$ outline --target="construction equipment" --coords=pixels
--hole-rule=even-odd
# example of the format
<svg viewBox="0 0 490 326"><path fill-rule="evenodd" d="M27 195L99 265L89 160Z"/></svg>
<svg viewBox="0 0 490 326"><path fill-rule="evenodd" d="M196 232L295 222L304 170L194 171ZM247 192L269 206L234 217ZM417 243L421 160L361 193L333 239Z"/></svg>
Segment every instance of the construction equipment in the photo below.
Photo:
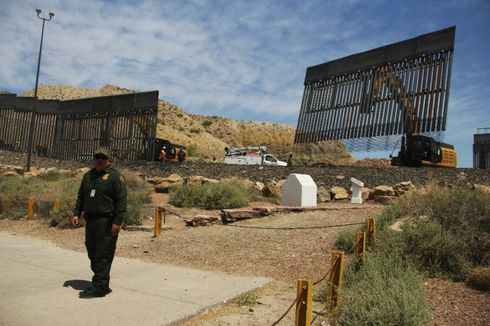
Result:
<svg viewBox="0 0 490 326"><path fill-rule="evenodd" d="M338 59L307 68L304 85L304 92L295 137L295 143L308 143L329 140L342 140L349 151L364 151L387 150L400 145L399 155L392 160L392 164L397 165L456 167L456 152L452 146L441 142L446 126L452 61L454 48L455 26L419 36L418 37Z"/></svg>
<svg viewBox="0 0 490 326"><path fill-rule="evenodd" d="M287 162L282 161L277 159L273 155L267 154L267 146L258 146L256 147L228 148L227 146L225 149L225 153L224 164L249 165L260 165L283 166L287 166Z"/></svg>
<svg viewBox="0 0 490 326"><path fill-rule="evenodd" d="M452 145L436 141L435 139L430 137L419 135L420 127L421 123L413 102L400 78L394 73L390 65L385 65L379 68L379 76L374 83L374 98L370 102L374 105L378 102L381 97L381 91L383 84L387 87L391 95L398 103L399 107L403 114L402 119L406 133L401 140L401 148L397 157L392 157L391 164L397 166L421 166L446 167L455 168L457 163L457 154Z"/></svg>

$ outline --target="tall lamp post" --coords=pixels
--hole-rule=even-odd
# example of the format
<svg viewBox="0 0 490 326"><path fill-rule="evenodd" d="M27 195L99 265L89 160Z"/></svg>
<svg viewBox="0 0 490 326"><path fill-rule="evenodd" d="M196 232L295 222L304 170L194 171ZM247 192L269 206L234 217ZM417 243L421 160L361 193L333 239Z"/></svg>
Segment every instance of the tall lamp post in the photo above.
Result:
<svg viewBox="0 0 490 326"><path fill-rule="evenodd" d="M32 154L33 137L34 135L35 120L37 109L37 103L38 99L37 97L40 66L42 50L45 21L50 21L54 17L54 13L49 12L49 18L44 18L40 16L41 12L41 9L36 9L37 17L43 21L42 26L42 32L41 36L39 52L37 70L35 86L34 97L34 103L33 110L31 116L28 143L27 158L27 162L26 171L30 171Z"/></svg>

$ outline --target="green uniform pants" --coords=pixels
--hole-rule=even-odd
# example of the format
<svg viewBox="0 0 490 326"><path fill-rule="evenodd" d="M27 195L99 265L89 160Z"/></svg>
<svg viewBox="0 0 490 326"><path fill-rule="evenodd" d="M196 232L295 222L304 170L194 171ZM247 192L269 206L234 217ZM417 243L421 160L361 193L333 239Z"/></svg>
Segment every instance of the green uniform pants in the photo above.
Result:
<svg viewBox="0 0 490 326"><path fill-rule="evenodd" d="M110 271L115 251L117 239L118 236L111 233L113 218L111 217L104 217L90 218L90 217L86 219L85 235L85 243L90 261L92 270L94 274L92 280L93 285L99 292L107 293L109 289Z"/></svg>

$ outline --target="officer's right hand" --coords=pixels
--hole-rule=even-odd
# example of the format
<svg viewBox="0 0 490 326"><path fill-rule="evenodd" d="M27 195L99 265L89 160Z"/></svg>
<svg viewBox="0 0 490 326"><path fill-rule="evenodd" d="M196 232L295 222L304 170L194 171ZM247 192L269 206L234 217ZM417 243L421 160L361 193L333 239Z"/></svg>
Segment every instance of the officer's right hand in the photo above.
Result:
<svg viewBox="0 0 490 326"><path fill-rule="evenodd" d="M79 217L77 216L73 216L71 220L71 224L75 227L77 227L79 224Z"/></svg>

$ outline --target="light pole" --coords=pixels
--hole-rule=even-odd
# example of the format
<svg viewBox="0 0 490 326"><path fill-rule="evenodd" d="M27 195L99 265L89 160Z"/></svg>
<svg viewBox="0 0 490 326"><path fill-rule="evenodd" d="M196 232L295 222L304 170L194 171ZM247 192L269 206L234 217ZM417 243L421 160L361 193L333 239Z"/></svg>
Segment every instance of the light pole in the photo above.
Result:
<svg viewBox="0 0 490 326"><path fill-rule="evenodd" d="M35 86L34 97L34 103L33 110L31 116L30 126L29 133L27 155L27 162L26 171L30 171L31 164L32 150L35 122L36 113L37 109L37 101L38 101L37 97L39 76L42 50L45 21L51 21L52 17L54 17L54 13L49 12L49 18L44 18L40 16L41 12L41 9L36 9L37 17L43 21L42 26L42 32L41 36L39 52L37 70Z"/></svg>

